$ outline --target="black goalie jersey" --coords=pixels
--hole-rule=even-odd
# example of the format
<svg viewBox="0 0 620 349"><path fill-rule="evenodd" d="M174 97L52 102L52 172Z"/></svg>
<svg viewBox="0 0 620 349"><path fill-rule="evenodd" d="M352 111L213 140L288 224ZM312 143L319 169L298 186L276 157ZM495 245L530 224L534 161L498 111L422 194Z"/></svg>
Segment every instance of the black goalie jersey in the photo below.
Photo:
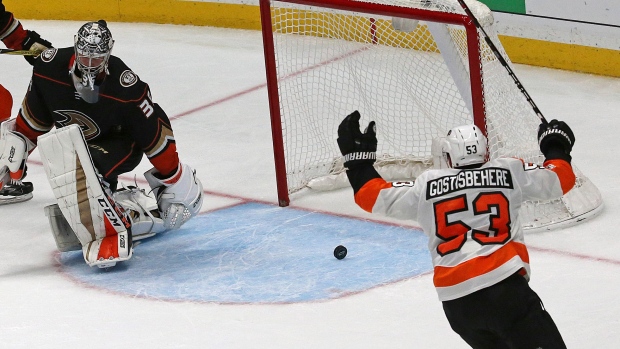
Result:
<svg viewBox="0 0 620 349"><path fill-rule="evenodd" d="M87 103L77 94L70 72L74 58L74 49L71 47L44 51L34 65L32 80L16 122L16 131L20 132L36 144L36 137L49 131L54 127L60 128L72 124L80 125L87 142L107 135L113 132L122 132L127 134L146 155L155 168L164 176L172 174L178 169L179 161L170 120L160 106L152 101L149 86L143 81L117 57L110 56L108 69L110 73L101 84L97 103Z"/></svg>

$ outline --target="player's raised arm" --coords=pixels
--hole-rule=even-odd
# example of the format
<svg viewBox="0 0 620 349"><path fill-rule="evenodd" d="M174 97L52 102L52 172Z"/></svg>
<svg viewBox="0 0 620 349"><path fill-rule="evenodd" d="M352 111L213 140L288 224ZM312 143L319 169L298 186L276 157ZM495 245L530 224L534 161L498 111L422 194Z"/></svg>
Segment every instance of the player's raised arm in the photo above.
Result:
<svg viewBox="0 0 620 349"><path fill-rule="evenodd" d="M52 47L52 44L48 41L42 38L37 32L29 30L25 30L19 21L12 13L7 11L0 0L0 40L9 48L17 50L25 50L44 51L44 50ZM24 56L27 61L32 65L36 56Z"/></svg>
<svg viewBox="0 0 620 349"><path fill-rule="evenodd" d="M540 124L538 132L538 138L540 149L545 157L544 167L556 173L559 179L564 194L568 192L575 185L575 175L572 168L571 163L572 158L570 154L575 141L575 137L571 129L565 122L553 119L548 123Z"/></svg>
<svg viewBox="0 0 620 349"><path fill-rule="evenodd" d="M364 210L371 212L380 190L391 186L391 184L382 179L373 166L376 159L377 142L376 133L376 126L374 120L369 123L363 134L360 130L360 126L359 121L361 116L358 111L354 111L343 120L339 126L338 131L338 137L337 141L341 152L344 158L344 165L347 170L346 173L350 183L354 191L356 203Z"/></svg>

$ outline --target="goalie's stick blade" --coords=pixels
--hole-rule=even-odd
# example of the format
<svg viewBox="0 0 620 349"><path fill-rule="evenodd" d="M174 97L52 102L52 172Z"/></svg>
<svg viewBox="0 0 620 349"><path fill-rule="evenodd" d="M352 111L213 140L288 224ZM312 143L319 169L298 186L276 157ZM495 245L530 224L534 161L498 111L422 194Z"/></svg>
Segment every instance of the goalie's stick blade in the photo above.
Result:
<svg viewBox="0 0 620 349"><path fill-rule="evenodd" d="M8 196L0 195L0 205L3 205L17 203L27 201L33 198L33 194L31 193L21 195L17 196Z"/></svg>
<svg viewBox="0 0 620 349"><path fill-rule="evenodd" d="M0 49L0 54L16 55L27 56L35 56L39 55L43 51L37 50L22 50L4 49Z"/></svg>

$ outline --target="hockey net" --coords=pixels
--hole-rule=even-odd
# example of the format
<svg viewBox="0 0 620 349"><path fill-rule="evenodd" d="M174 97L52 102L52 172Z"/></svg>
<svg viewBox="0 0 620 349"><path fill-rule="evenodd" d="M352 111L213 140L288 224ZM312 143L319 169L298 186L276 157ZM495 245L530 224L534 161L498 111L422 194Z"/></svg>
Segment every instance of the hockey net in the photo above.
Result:
<svg viewBox="0 0 620 349"><path fill-rule="evenodd" d="M388 180L412 179L426 169L442 167L438 141L451 127L474 122L487 134L491 159L502 157L517 157L540 165L543 159L538 149L536 134L540 121L530 105L456 0L283 0L260 0L279 201L282 206L288 205L290 195L303 189L328 190L348 186L336 139L338 125L345 116L358 109L362 116L362 126L374 119L377 123L378 146L376 168ZM526 202L522 211L523 228L533 230L546 229L574 223L597 213L602 204L599 190L575 167L578 177L576 187L561 199L544 202ZM466 0L468 5L506 60L510 63L494 31L491 10L475 0Z"/></svg>

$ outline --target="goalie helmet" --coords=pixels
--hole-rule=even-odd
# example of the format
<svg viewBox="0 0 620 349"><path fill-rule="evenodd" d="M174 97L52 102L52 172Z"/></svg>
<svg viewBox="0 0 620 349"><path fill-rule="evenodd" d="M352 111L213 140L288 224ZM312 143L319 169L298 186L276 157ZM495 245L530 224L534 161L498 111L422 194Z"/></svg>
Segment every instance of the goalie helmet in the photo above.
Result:
<svg viewBox="0 0 620 349"><path fill-rule="evenodd" d="M476 125L466 125L453 128L448 133L442 145L442 153L448 166L452 168L460 168L472 165L482 164L487 161L487 142L486 138L481 131Z"/></svg>
<svg viewBox="0 0 620 349"><path fill-rule="evenodd" d="M100 20L96 22L89 22L83 25L78 31L74 38L75 60L71 72L76 90L84 100L90 103L95 103L98 99L98 90L102 80L100 74L108 74L107 67L114 41L105 21Z"/></svg>

